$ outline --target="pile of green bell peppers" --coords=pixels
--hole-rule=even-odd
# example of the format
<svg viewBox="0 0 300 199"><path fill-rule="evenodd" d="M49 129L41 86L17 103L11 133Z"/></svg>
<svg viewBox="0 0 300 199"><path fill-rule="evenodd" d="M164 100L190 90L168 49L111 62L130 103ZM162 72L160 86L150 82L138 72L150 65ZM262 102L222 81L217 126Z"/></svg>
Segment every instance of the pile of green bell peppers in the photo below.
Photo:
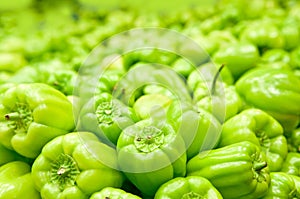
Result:
<svg viewBox="0 0 300 199"><path fill-rule="evenodd" d="M169 8L159 9L159 1L155 7L134 1L128 3L107 3L83 0L75 1L59 1L17 0L15 4L0 1L0 199L22 198L41 199L140 199L192 199L209 198L240 199L300 198L300 3L296 0L230 0L183 3L187 6L172 6L170 1Z"/></svg>

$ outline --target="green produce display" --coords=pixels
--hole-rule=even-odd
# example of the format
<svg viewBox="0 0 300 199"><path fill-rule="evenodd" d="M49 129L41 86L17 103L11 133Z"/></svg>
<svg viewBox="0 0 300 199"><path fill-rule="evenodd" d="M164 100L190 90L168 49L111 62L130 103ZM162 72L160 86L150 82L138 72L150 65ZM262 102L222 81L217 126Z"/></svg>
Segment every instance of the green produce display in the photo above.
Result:
<svg viewBox="0 0 300 199"><path fill-rule="evenodd" d="M245 199L295 199L300 197L300 0L176 0L170 1L112 0L108 1L86 0L15 0L11 1L0 1L0 199L127 199L200 199L204 198Z"/></svg>

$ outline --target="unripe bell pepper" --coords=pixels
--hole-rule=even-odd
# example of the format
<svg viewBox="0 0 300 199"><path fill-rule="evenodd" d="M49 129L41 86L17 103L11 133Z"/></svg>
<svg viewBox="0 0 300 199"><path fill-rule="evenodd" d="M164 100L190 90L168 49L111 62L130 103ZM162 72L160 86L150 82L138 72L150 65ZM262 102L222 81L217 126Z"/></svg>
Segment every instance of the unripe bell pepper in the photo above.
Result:
<svg viewBox="0 0 300 199"><path fill-rule="evenodd" d="M115 145L117 144L118 138L122 130L128 126L134 124L138 119L134 112L132 108L124 105L120 100L114 99L112 95L108 93L102 93L97 95L85 104L82 109L80 113L79 123L78 121L77 129L81 131L87 131L94 132L101 139L105 142L108 142L108 144Z"/></svg>
<svg viewBox="0 0 300 199"><path fill-rule="evenodd" d="M256 199L265 195L268 190L268 186L270 181L269 170L266 160L263 153L261 153L260 148L256 145L248 141L244 141L213 150L200 152L199 154L187 162L187 176L201 176L207 179L217 188L224 198L233 199L241 199L245 198L250 199Z"/></svg>
<svg viewBox="0 0 300 199"><path fill-rule="evenodd" d="M280 122L284 129L286 134L287 133L291 132L298 124L300 120L300 79L296 76L289 70L283 70L268 68L263 69L261 68L249 71L240 78L236 83L236 88L241 97L251 106L264 110Z"/></svg>
<svg viewBox="0 0 300 199"><path fill-rule="evenodd" d="M166 122L158 123L149 119L145 120L142 120L124 129L120 135L117 145L118 157L118 161L121 171L123 171L128 179L141 191L144 196L153 196L160 185L175 177L184 176L186 171L186 159L185 144L181 136L176 133L170 124Z"/></svg>
<svg viewBox="0 0 300 199"><path fill-rule="evenodd" d="M94 193L108 186L115 187L121 187L123 180L123 175L117 169L117 160L116 151L112 148L100 142L94 134L87 132L75 132L56 137L45 145L40 155L35 160L32 166L32 175L35 185L41 194L42 198L53 199L61 199L65 198L80 199L87 199Z"/></svg>
<svg viewBox="0 0 300 199"><path fill-rule="evenodd" d="M23 198L24 199L40 199L41 197L39 193L35 188L31 174L30 165L24 162L20 161L15 161L5 164L0 167L0 198L3 199Z"/></svg>
<svg viewBox="0 0 300 199"><path fill-rule="evenodd" d="M57 90L47 85L38 83L31 84L20 84L6 91L2 98L2 103L0 106L0 139L1 144L9 149L13 150L22 155L29 158L34 158L38 156L43 146L54 137L65 134L74 129L74 122L72 109L72 105L67 98L67 97Z"/></svg>
<svg viewBox="0 0 300 199"><path fill-rule="evenodd" d="M293 152L289 152L286 158L286 159L283 164L282 167L281 171L289 174L299 176L300 178L300 153Z"/></svg>
<svg viewBox="0 0 300 199"><path fill-rule="evenodd" d="M296 128L298 129L293 130L289 137L287 137L289 151L296 152L300 152L300 128Z"/></svg>
<svg viewBox="0 0 300 199"><path fill-rule="evenodd" d="M211 183L211 182L204 178L199 176L190 176L186 177L178 177L171 180L165 183L161 186L160 187L156 193L154 199L177 199L206 198L221 199L223 198L221 194L219 192Z"/></svg>
<svg viewBox="0 0 300 199"><path fill-rule="evenodd" d="M233 117L224 123L221 135L219 146L221 147L235 143L243 141L249 141L261 147L262 151L266 154L266 156L270 171L280 171L282 165L287 155L288 151L287 145L287 141L283 133L283 129L281 125L272 117L268 114L258 109L246 109L237 115Z"/></svg>
<svg viewBox="0 0 300 199"><path fill-rule="evenodd" d="M138 196L134 195L130 193L128 193L121 189L117 188L109 187L107 187L98 192L93 193L89 199L142 199Z"/></svg>
<svg viewBox="0 0 300 199"><path fill-rule="evenodd" d="M262 199L281 198L292 198L290 199L296 198L300 198L300 193L296 186L295 187L295 182L292 176L286 173L282 172L271 172L270 175L271 179L270 186L267 193Z"/></svg>

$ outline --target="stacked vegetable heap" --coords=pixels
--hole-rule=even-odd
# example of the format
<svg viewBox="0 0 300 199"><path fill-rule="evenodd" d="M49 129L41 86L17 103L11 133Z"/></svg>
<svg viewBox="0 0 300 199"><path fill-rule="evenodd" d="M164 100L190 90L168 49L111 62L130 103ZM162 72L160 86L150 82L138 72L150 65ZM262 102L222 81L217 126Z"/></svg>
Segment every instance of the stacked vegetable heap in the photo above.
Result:
<svg viewBox="0 0 300 199"><path fill-rule="evenodd" d="M109 9L91 5L91 1L22 1L18 4L1 3L0 12L0 199L24 198L65 199L169 198L194 199L207 198L244 199L275 198L300 198L300 2L296 0L227 0L190 6L175 10L165 8L156 12L148 12L144 8L127 5L113 6Z"/></svg>

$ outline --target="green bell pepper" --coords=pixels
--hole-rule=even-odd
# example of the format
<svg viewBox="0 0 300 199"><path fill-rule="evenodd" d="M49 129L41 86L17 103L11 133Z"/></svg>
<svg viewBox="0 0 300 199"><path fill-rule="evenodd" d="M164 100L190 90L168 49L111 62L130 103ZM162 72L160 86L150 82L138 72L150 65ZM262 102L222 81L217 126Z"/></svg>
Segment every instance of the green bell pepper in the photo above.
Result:
<svg viewBox="0 0 300 199"><path fill-rule="evenodd" d="M213 150L200 152L199 154L187 162L187 176L201 176L208 179L217 189L221 193L224 198L232 199L237 198L241 199L245 198L250 199L250 198L255 199L259 198L265 195L268 190L269 181L270 183L269 170L266 160L263 153L261 153L260 148L256 145L248 141L244 141Z"/></svg>
<svg viewBox="0 0 300 199"><path fill-rule="evenodd" d="M283 21L280 28L281 28L281 31L284 38L284 49L289 50L291 50L297 47L300 41L300 28L299 21L296 19L292 17L286 17Z"/></svg>
<svg viewBox="0 0 300 199"><path fill-rule="evenodd" d="M300 128L296 128L298 129L293 130L290 136L288 138L287 136L289 151L296 152L300 152Z"/></svg>
<svg viewBox="0 0 300 199"><path fill-rule="evenodd" d="M1 52L0 53L0 71L16 72L18 70L23 67L28 63L25 62L27 62L23 55L20 53L11 53L5 52L7 53Z"/></svg>
<svg viewBox="0 0 300 199"><path fill-rule="evenodd" d="M49 141L55 137L69 132L75 128L72 109L72 105L67 98L67 97L57 90L45 84L34 83L32 84L20 84L7 90L2 98L2 103L0 106L0 139L1 144L9 149L13 150L22 155L29 158L34 158L38 156L43 146Z"/></svg>
<svg viewBox="0 0 300 199"><path fill-rule="evenodd" d="M23 157L14 151L12 150L10 150L6 148L0 144L0 166L13 161L19 161L28 162L29 164L30 160L31 159L28 159L24 157Z"/></svg>
<svg viewBox="0 0 300 199"><path fill-rule="evenodd" d="M68 134L56 137L45 145L40 155L35 160L32 166L32 176L37 189L40 191L42 198L53 199L73 198L74 199L87 199L94 193L108 186L115 187L121 187L123 180L123 174L117 170L117 160L116 151L108 146L100 142L94 134L87 132L74 132Z"/></svg>
<svg viewBox="0 0 300 199"><path fill-rule="evenodd" d="M290 199L296 198L300 198L300 193L297 189L294 181L292 175L287 174L283 172L271 172L270 175L271 179L270 186L267 193L262 199L281 198L292 198Z"/></svg>
<svg viewBox="0 0 300 199"><path fill-rule="evenodd" d="M223 126L219 146L221 147L229 145L235 143L243 141L249 141L261 147L262 151L266 154L267 161L270 171L280 171L283 163L288 153L287 141L283 133L283 129L279 122L272 117L268 114L264 112L259 109L246 109L237 115L226 121Z"/></svg>
<svg viewBox="0 0 300 199"><path fill-rule="evenodd" d="M249 42L257 46L260 51L260 52L266 50L264 49L277 48L283 48L285 44L284 37L279 27L276 26L278 25L271 20L266 20L268 19L264 20L257 20L250 24L241 32L240 36L240 40L244 42Z"/></svg>
<svg viewBox="0 0 300 199"><path fill-rule="evenodd" d="M93 193L89 199L141 199L140 197L124 191L124 190L116 188L111 187L107 187L98 192Z"/></svg>
<svg viewBox="0 0 300 199"><path fill-rule="evenodd" d="M287 155L286 159L283 164L282 167L281 171L292 175L300 176L300 153L292 152L291 152Z"/></svg>
<svg viewBox="0 0 300 199"><path fill-rule="evenodd" d="M187 158L190 159L201 151L208 150L215 148L218 144L220 137L222 127L220 123L215 116L203 109L197 108L190 104L181 103L178 101L174 101L170 106L167 112L167 122L171 124L176 131L184 140L187 151Z"/></svg>
<svg viewBox="0 0 300 199"><path fill-rule="evenodd" d="M113 92L115 87L117 83L121 78L123 74L123 72L119 70L107 70L103 72L103 73L99 79L99 83L97 86L97 93L108 92L108 93L112 93Z"/></svg>
<svg viewBox="0 0 300 199"><path fill-rule="evenodd" d="M290 64L293 69L300 69L300 47L297 47L297 48L290 52Z"/></svg>
<svg viewBox="0 0 300 199"><path fill-rule="evenodd" d="M124 129L121 134L117 143L118 161L121 171L123 171L128 179L141 191L144 196L153 196L160 185L175 177L184 176L186 171L186 161L185 144L181 136L176 133L170 124L166 122L161 123L148 119L146 120L142 120Z"/></svg>
<svg viewBox="0 0 300 199"><path fill-rule="evenodd" d="M205 178L198 176L189 176L187 177L178 177L171 180L167 182L160 186L160 187L156 193L154 199L176 199L205 198L209 198L220 199L224 198L222 196L216 188Z"/></svg>
<svg viewBox="0 0 300 199"><path fill-rule="evenodd" d="M258 69L254 69L248 72L239 79L235 84L237 91L244 100L251 106L264 110L280 122L284 129L286 133L291 132L298 124L300 120L300 86L300 79L296 76L289 70L283 70L268 68L264 69L260 68Z"/></svg>
<svg viewBox="0 0 300 199"><path fill-rule="evenodd" d="M183 58L179 58L175 60L170 67L176 72L180 75L184 77L188 77L189 74L193 71L195 67L193 65Z"/></svg>
<svg viewBox="0 0 300 199"><path fill-rule="evenodd" d="M120 100L113 98L112 94L106 93L102 93L97 95L86 104L83 107L80 113L80 117L77 125L77 129L81 131L87 131L94 132L101 139L105 142L112 145L116 145L120 134L123 129L133 124L138 120L138 118L131 107L125 106Z"/></svg>
<svg viewBox="0 0 300 199"><path fill-rule="evenodd" d="M290 62L291 60L289 52L286 51L282 49L269 49L263 53L258 63L257 62L257 67L264 67L264 68L268 67L280 69L291 69Z"/></svg>
<svg viewBox="0 0 300 199"><path fill-rule="evenodd" d="M21 161L15 161L2 165L0 168L0 198L4 199L8 198L13 199L13 198L36 199L40 199L41 197L39 193L35 188L31 173L30 172L31 169L29 164L26 163Z"/></svg>
<svg viewBox="0 0 300 199"><path fill-rule="evenodd" d="M217 52L215 52L212 59L213 59L216 64L224 64L231 72L235 80L236 80L244 73L248 70L254 67L259 59L259 52L256 46L252 44L244 43L236 43L238 44L234 44L227 47L219 48Z"/></svg>

